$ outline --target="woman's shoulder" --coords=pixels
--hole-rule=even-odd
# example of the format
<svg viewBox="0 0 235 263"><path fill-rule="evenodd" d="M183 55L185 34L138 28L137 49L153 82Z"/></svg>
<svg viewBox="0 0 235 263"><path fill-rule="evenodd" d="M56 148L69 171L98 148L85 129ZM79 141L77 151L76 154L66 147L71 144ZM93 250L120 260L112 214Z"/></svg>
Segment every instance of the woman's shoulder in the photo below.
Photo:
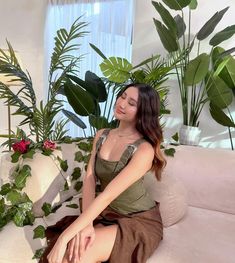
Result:
<svg viewBox="0 0 235 263"><path fill-rule="evenodd" d="M136 154L144 156L142 155L146 156L147 155L151 157L154 157L154 149L150 142L146 141L148 140L143 140L139 145L136 151Z"/></svg>

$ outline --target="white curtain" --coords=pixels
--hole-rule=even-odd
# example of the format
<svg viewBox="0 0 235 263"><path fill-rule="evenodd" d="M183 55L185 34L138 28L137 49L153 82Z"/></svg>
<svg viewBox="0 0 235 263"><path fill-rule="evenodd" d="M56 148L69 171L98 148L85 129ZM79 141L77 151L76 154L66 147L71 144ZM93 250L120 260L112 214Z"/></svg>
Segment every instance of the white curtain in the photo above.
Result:
<svg viewBox="0 0 235 263"><path fill-rule="evenodd" d="M103 59L88 45L91 43L97 46L107 57L112 56L118 56L127 58L130 62L131 58L132 24L133 26L133 0L49 0L46 23L45 38L45 58L46 56L45 74L48 72L49 64L54 45L54 38L56 31L62 27L68 29L77 18L83 14L82 21L89 23L87 29L90 33L81 39L81 47L78 55L86 54L80 65L79 77L83 79L86 71L89 70L102 77L99 66ZM83 135L82 130L71 122L70 121L68 127L70 136L74 137ZM66 109L71 110L69 105L65 104ZM82 119L86 122L87 120Z"/></svg>

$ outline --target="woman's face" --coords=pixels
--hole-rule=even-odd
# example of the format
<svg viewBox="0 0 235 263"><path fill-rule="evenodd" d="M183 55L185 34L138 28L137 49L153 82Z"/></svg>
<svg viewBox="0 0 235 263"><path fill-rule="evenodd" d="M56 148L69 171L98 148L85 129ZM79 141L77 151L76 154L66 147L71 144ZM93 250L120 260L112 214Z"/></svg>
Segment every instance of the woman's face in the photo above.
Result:
<svg viewBox="0 0 235 263"><path fill-rule="evenodd" d="M138 89L134 87L128 87L117 100L115 106L114 114L115 118L121 121L126 121L131 122L136 120L137 107L138 99Z"/></svg>

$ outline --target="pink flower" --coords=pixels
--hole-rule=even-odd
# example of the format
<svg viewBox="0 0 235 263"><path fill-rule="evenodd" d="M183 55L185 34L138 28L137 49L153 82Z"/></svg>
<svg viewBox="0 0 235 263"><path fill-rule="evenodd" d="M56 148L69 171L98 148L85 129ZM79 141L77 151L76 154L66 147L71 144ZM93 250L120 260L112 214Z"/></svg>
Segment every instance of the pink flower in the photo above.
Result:
<svg viewBox="0 0 235 263"><path fill-rule="evenodd" d="M30 145L30 141L27 141L23 139L19 142L17 142L12 145L13 150L16 152L20 152L22 154L26 153L28 149L28 145Z"/></svg>
<svg viewBox="0 0 235 263"><path fill-rule="evenodd" d="M45 142L44 140L43 147L45 150L52 150L56 149L56 145L55 142L48 140L46 140Z"/></svg>

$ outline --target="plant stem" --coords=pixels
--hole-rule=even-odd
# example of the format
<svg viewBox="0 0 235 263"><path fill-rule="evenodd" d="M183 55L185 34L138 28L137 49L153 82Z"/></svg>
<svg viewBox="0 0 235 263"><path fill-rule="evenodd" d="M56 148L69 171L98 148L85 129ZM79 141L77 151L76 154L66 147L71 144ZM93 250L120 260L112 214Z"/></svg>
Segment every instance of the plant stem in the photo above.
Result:
<svg viewBox="0 0 235 263"><path fill-rule="evenodd" d="M232 139L230 127L228 127L230 140L231 145L231 149L234 150L233 144L233 140Z"/></svg>

